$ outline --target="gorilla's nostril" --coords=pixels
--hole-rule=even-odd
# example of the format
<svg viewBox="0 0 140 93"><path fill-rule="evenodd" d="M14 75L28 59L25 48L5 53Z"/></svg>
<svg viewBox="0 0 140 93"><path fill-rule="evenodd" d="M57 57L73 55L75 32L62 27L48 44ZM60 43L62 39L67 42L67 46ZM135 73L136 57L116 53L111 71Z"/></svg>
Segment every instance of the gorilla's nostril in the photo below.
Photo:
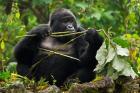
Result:
<svg viewBox="0 0 140 93"><path fill-rule="evenodd" d="M69 30L74 30L74 29L73 25L68 25L67 28Z"/></svg>
<svg viewBox="0 0 140 93"><path fill-rule="evenodd" d="M72 25L68 25L68 28L72 28L73 26Z"/></svg>

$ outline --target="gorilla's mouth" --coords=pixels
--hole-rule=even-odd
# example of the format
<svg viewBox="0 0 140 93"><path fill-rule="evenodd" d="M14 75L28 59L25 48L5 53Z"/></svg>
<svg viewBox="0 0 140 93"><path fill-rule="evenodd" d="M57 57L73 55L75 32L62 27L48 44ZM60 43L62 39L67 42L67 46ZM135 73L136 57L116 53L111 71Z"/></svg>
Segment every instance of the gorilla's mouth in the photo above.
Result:
<svg viewBox="0 0 140 93"><path fill-rule="evenodd" d="M68 31L68 30L64 32L55 32L51 33L51 35L49 36L56 37L68 37L68 36L72 37L78 34L82 34L81 33L73 31Z"/></svg>
<svg viewBox="0 0 140 93"><path fill-rule="evenodd" d="M75 36L76 31L68 31L70 30L58 31L59 32L50 30L49 32L49 36L53 38L56 38L59 42L64 43L71 41L74 37L75 39L76 34Z"/></svg>

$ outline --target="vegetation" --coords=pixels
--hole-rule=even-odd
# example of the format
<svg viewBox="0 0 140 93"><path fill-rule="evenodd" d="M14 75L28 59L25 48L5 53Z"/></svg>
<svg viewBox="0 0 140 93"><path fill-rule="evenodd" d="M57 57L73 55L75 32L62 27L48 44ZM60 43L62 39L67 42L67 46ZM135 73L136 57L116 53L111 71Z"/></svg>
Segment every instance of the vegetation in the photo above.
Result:
<svg viewBox="0 0 140 93"><path fill-rule="evenodd" d="M13 81L17 81L19 80L23 82L27 87L34 86L34 81L29 80L25 77L20 76L16 74L16 70L15 69L16 65L15 60L13 56L13 49L15 45L30 29L38 24L47 23L49 18L49 14L56 9L61 8L67 8L74 12L78 20L79 25L87 29L94 28L102 34L105 39L104 43L98 52L96 57L99 62L98 66L95 70L98 72L98 76L102 76L106 75L110 77L114 80L117 80L121 76L130 76L134 79L140 77L140 24L140 0L0 0L0 57L0 87L6 87L10 85ZM42 89L48 86L46 84L42 79L38 85L38 89Z"/></svg>

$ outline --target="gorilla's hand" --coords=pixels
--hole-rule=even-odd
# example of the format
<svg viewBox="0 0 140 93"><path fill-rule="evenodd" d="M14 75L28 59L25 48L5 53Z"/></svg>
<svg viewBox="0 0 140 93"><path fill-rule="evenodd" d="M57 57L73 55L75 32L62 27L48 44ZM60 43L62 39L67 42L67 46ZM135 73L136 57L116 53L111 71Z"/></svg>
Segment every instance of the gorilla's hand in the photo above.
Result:
<svg viewBox="0 0 140 93"><path fill-rule="evenodd" d="M85 40L90 44L88 45L93 45L97 47L98 48L102 45L103 41L103 39L98 33L95 29L89 29L86 34L85 36Z"/></svg>
<svg viewBox="0 0 140 93"><path fill-rule="evenodd" d="M98 34L96 30L94 29L90 29L86 32L85 39L85 40L89 42L89 43L93 43L93 41L95 41L99 35Z"/></svg>
<svg viewBox="0 0 140 93"><path fill-rule="evenodd" d="M40 25L28 33L28 35L34 35L36 36L32 38L36 38L40 40L45 38L45 37L49 35L48 30L47 32L48 29L46 24L41 24L43 25Z"/></svg>

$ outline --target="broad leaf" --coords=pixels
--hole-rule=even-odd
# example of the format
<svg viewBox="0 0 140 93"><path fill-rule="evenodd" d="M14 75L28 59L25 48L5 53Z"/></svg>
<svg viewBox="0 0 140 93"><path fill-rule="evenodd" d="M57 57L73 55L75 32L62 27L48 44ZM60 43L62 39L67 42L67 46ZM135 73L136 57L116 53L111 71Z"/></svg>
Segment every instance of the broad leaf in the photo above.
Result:
<svg viewBox="0 0 140 93"><path fill-rule="evenodd" d="M118 45L116 46L117 48L117 54L121 56L129 56L129 50L126 48L122 48L122 47Z"/></svg>
<svg viewBox="0 0 140 93"><path fill-rule="evenodd" d="M116 53L114 48L111 46L109 46L108 49L109 53L108 51L107 60L106 62L111 62L114 58Z"/></svg>
<svg viewBox="0 0 140 93"><path fill-rule="evenodd" d="M105 41L97 52L96 57L97 61L98 59L98 64L94 70L95 71L99 71L99 72L104 68L107 54L107 51Z"/></svg>
<svg viewBox="0 0 140 93"><path fill-rule="evenodd" d="M122 75L129 76L130 76L134 79L136 77L136 73L133 71L132 67L128 64L126 64L126 66L123 71L122 74Z"/></svg>
<svg viewBox="0 0 140 93"><path fill-rule="evenodd" d="M105 41L97 52L96 59L97 59L99 64L101 65L105 63L107 54L107 51Z"/></svg>
<svg viewBox="0 0 140 93"><path fill-rule="evenodd" d="M126 62L127 63L124 59L124 58L117 55L116 55L112 63L112 67L118 71L118 72L123 70L125 67Z"/></svg>

